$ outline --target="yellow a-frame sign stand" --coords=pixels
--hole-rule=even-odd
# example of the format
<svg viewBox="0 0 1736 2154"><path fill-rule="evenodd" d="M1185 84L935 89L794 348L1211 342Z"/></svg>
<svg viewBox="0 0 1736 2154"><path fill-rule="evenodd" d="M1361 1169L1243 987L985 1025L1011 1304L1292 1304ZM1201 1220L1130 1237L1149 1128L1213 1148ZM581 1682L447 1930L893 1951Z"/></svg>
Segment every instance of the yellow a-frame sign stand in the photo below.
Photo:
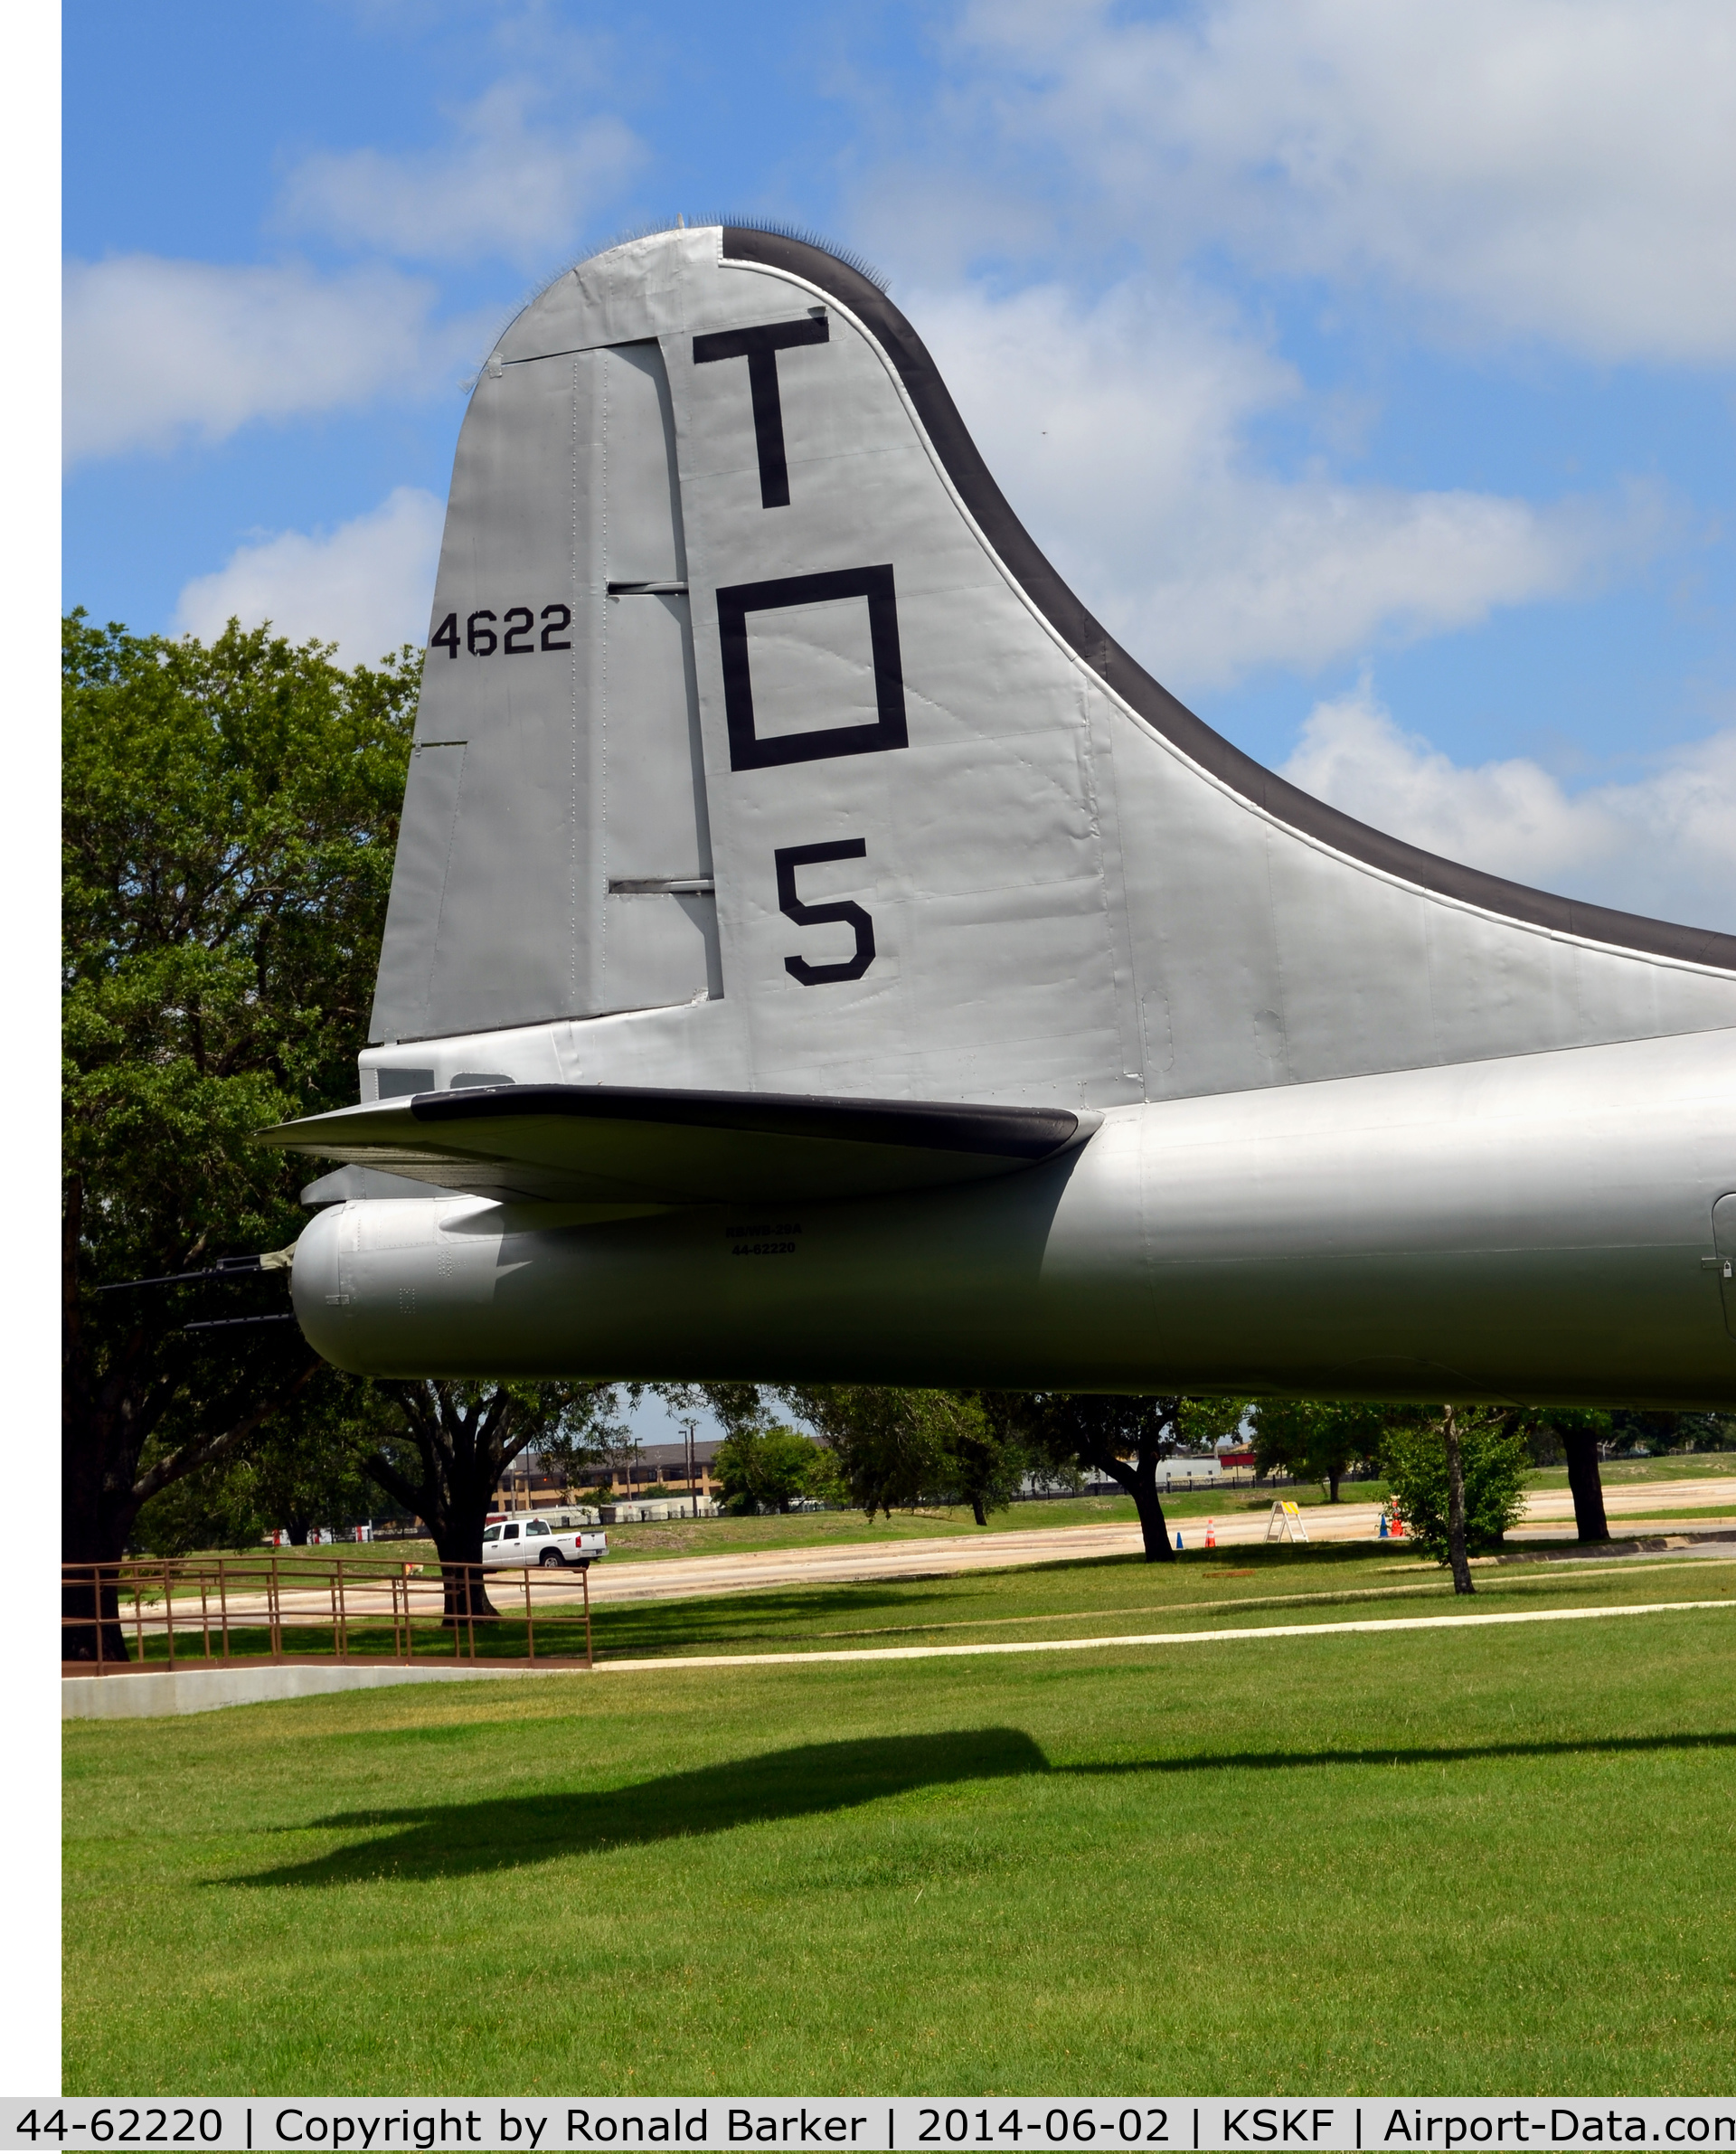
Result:
<svg viewBox="0 0 1736 2154"><path fill-rule="evenodd" d="M1309 1545L1308 1535L1297 1502L1274 1500L1266 1537L1268 1543L1287 1539Z"/></svg>

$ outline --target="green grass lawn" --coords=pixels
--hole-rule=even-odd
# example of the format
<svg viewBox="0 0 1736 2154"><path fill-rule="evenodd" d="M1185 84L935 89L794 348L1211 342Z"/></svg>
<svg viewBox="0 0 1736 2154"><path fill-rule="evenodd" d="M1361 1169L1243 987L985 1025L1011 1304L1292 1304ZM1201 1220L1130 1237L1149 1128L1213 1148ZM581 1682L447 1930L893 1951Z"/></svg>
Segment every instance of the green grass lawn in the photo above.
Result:
<svg viewBox="0 0 1736 2154"><path fill-rule="evenodd" d="M67 1725L65 2083L71 2092L1147 2092L1189 2084L1244 2092L1721 2092L1736 1998L1736 1620L1722 1610L1595 1622L936 1661L604 1675L337 1696L157 1722ZM1431 1573L1373 1551L1280 1551L1155 1568L1125 1562L605 1611L612 1652L886 1642L1447 1611L1430 1594L1348 1603L1342 1596L1435 1582ZM1696 1562L1583 1573L1526 1564L1481 1570L1476 1610L1731 1596L1736 1567Z"/></svg>
<svg viewBox="0 0 1736 2154"><path fill-rule="evenodd" d="M1705 1479L1736 1475L1736 1452L1700 1452L1661 1457L1607 1460L1600 1462L1599 1478L1606 1490L1645 1482ZM1536 1469L1526 1478L1528 1488L1564 1488L1569 1485L1565 1466Z"/></svg>
<svg viewBox="0 0 1736 2154"><path fill-rule="evenodd" d="M1270 1624L1694 1599L1736 1601L1736 1562L1617 1559L1605 1564L1536 1562L1478 1565L1474 1599L1456 1603L1449 1577L1439 1565L1363 1546L1295 1549L1280 1546L1191 1554L1162 1567L1125 1557L994 1572L599 1607L592 1614L598 1659L993 1642L1213 1630ZM553 1649L562 1631L545 1616L537 1621L539 1650Z"/></svg>
<svg viewBox="0 0 1736 2154"><path fill-rule="evenodd" d="M1736 1505L1695 1506L1688 1511L1679 1505L1675 1507L1640 1510L1625 1509L1618 1515L1621 1523L1643 1523L1649 1520L1687 1518L1696 1521L1715 1521L1736 1516Z"/></svg>

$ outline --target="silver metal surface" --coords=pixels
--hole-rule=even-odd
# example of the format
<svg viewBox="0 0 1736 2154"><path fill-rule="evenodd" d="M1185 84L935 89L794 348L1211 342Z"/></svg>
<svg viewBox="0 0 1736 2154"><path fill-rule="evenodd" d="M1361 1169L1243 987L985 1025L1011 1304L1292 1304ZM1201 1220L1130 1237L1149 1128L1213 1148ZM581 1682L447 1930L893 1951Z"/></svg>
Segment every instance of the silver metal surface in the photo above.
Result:
<svg viewBox="0 0 1736 2154"><path fill-rule="evenodd" d="M849 1204L693 1207L598 1223L580 1212L479 1201L355 1204L316 1218L297 1245L293 1290L304 1330L329 1359L365 1373L796 1376L901 1382L1410 1397L1482 1396L1692 1405L1729 1400L1736 1357L1712 1254L1713 1195L1736 1187L1735 1038L1706 1034L1112 1110L1086 1145L1053 1164L965 1188Z"/></svg>
<svg viewBox="0 0 1736 2154"><path fill-rule="evenodd" d="M296 1303L310 1338L344 1366L402 1373L823 1375L949 1382L1703 1403L1736 1397L1736 1352L1720 1271L1736 1178L1736 941L1506 885L1362 828L1248 762L1131 664L1043 562L993 487L910 326L868 283L813 248L711 226L632 241L560 278L509 328L476 388L457 460L371 1046L363 1058L363 1102L460 1081L1070 1107L1105 1120L1081 1150L987 1185L835 1202L835 1191L902 1186L765 1175L766 1203L713 1211L661 1183L677 1210L609 1218L483 1197L335 1206L311 1225L297 1257ZM489 1161L420 1164L346 1120L287 1138L363 1166L507 1195ZM511 1154L546 1198L572 1193L573 1156L523 1128ZM534 647L481 649L513 607L530 609Z"/></svg>

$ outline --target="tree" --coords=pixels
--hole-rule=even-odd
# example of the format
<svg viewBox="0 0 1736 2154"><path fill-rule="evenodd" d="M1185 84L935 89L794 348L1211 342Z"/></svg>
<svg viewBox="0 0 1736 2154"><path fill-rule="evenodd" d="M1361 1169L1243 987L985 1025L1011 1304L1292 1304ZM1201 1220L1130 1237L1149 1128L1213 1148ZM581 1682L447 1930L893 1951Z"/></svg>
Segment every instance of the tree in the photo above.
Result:
<svg viewBox="0 0 1736 2154"><path fill-rule="evenodd" d="M266 1429L257 1451L241 1469L254 1488L257 1504L270 1528L286 1531L293 1545L305 1545L315 1528L339 1531L375 1516L382 1508L380 1491L364 1472L363 1457L394 1425L389 1403L371 1385L341 1378L311 1391L293 1413Z"/></svg>
<svg viewBox="0 0 1736 2154"><path fill-rule="evenodd" d="M756 1383L731 1380L698 1383L655 1382L645 1387L662 1397L672 1414L692 1413L703 1407L710 1410L728 1435L769 1425L769 1414L764 1387Z"/></svg>
<svg viewBox="0 0 1736 2154"><path fill-rule="evenodd" d="M1444 1406L1427 1410L1427 1416L1390 1424L1384 1451L1386 1468L1409 1534L1427 1554L1453 1565L1457 1591L1471 1591L1465 1557L1495 1549L1524 1507L1524 1480L1530 1464L1521 1412L1491 1408L1455 1409ZM1453 1451L1457 1450L1462 1527L1454 1532Z"/></svg>
<svg viewBox="0 0 1736 2154"><path fill-rule="evenodd" d="M1447 1538L1448 1562L1451 1569L1456 1594L1470 1594L1476 1590L1469 1573L1467 1537L1467 1508L1460 1435L1454 1406L1449 1403L1445 1406L1441 1430L1447 1466L1448 1497Z"/></svg>
<svg viewBox="0 0 1736 2154"><path fill-rule="evenodd" d="M819 1433L836 1460L839 1478L850 1498L870 1516L933 1499L943 1480L954 1403L948 1394L939 1391L874 1385L842 1384L782 1387L780 1396Z"/></svg>
<svg viewBox="0 0 1736 2154"><path fill-rule="evenodd" d="M1247 1402L1167 1395L1043 1393L983 1394L990 1417L1024 1445L1028 1455L1065 1471L1075 1462L1114 1479L1132 1498L1140 1522L1146 1561L1173 1561L1175 1554L1156 1485L1157 1464L1183 1446L1212 1446L1241 1426Z"/></svg>
<svg viewBox="0 0 1736 2154"><path fill-rule="evenodd" d="M491 1384L429 1380L376 1382L373 1389L396 1405L402 1425L364 1457L364 1470L382 1489L425 1521L443 1568L445 1612L448 1620L495 1614L481 1577L482 1535L495 1488L513 1460L533 1443L546 1450L561 1443L576 1466L587 1431L595 1431L599 1453L610 1435L616 1393L612 1384L580 1381Z"/></svg>
<svg viewBox="0 0 1736 2154"><path fill-rule="evenodd" d="M1736 1412L1683 1412L1680 1422L1680 1431L1686 1449L1694 1451L1718 1451L1736 1449Z"/></svg>
<svg viewBox="0 0 1736 2154"><path fill-rule="evenodd" d="M1619 1408L1610 1412L1606 1439L1618 1452L1642 1448L1655 1457L1680 1449L1690 1450L1720 1450L1736 1445L1736 1412Z"/></svg>
<svg viewBox="0 0 1736 2154"><path fill-rule="evenodd" d="M774 1426L761 1430L747 1427L726 1438L719 1448L712 1469L729 1508L784 1511L797 1498L815 1495L826 1484L828 1459L818 1443L787 1426Z"/></svg>
<svg viewBox="0 0 1736 2154"><path fill-rule="evenodd" d="M258 1450L246 1458L222 1460L174 1481L141 1508L131 1536L137 1546L160 1555L177 1555L211 1548L255 1548L268 1531L286 1531L293 1545L306 1545L316 1528L341 1532L381 1513L381 1491L364 1476L359 1447L389 1418L389 1409L363 1385L354 1383L331 1386L326 1412L308 1411L306 1393L294 1412L262 1429Z"/></svg>
<svg viewBox="0 0 1736 2154"><path fill-rule="evenodd" d="M243 1463L227 1460L175 1480L139 1508L133 1530L133 1544L152 1556L176 1557L204 1550L258 1550L269 1523L260 1508L254 1479Z"/></svg>
<svg viewBox="0 0 1736 2154"><path fill-rule="evenodd" d="M1533 1441L1539 1434L1559 1443L1565 1459L1574 1507L1577 1538L1583 1543L1603 1543L1609 1538L1599 1469L1599 1446L1612 1438L1613 1416L1602 1411L1551 1407L1532 1417Z"/></svg>
<svg viewBox="0 0 1736 2154"><path fill-rule="evenodd" d="M186 1327L216 1318L285 1314L273 1280L101 1294L112 1282L203 1270L218 1256L282 1249L302 1227L294 1164L248 1141L264 1124L353 1101L391 873L420 666L414 656L344 671L323 647L231 628L211 645L98 629L77 611L63 623L63 1557L76 1563L112 1562L123 1553L141 1505L203 1466L243 1454L274 1417L340 1378L314 1361L292 1321L206 1331ZM94 1654L94 1633L71 1631L69 1655Z"/></svg>
<svg viewBox="0 0 1736 2154"><path fill-rule="evenodd" d="M948 1449L948 1480L958 1499L970 1506L976 1525L986 1526L988 1512L1007 1508L1017 1497L1033 1463L1029 1445L1018 1430L995 1418L980 1397L971 1400L972 1412L959 1419L953 1428Z"/></svg>
<svg viewBox="0 0 1736 2154"><path fill-rule="evenodd" d="M1618 1412L1571 1407L1514 1409L1514 1423L1525 1436L1535 1462L1551 1465L1564 1458L1574 1506L1577 1538L1583 1543L1604 1543L1609 1536L1600 1478L1599 1457L1601 1448L1618 1441L1618 1431L1625 1416Z"/></svg>
<svg viewBox="0 0 1736 2154"><path fill-rule="evenodd" d="M543 1411L554 1416L533 1440L539 1469L566 1492L593 1483L601 1478L609 1488L618 1472L630 1477L632 1464L642 1450L636 1434L619 1417L624 1404L637 1404L644 1388L637 1381L618 1384L582 1384L543 1387L539 1398Z"/></svg>
<svg viewBox="0 0 1736 2154"><path fill-rule="evenodd" d="M1005 1507L1017 1492L1024 1470L1025 1447L1023 1437L1007 1421L992 1417L979 1395L929 1389L863 1385L783 1386L779 1395L818 1431L836 1460L838 1475L848 1496L871 1516L925 1501L968 1502L977 1525L986 1525L988 1510Z"/></svg>
<svg viewBox="0 0 1736 2154"><path fill-rule="evenodd" d="M1284 1470L1298 1479L1318 1480L1326 1487L1329 1503L1338 1503L1341 1479L1353 1465L1377 1459L1389 1412L1384 1407L1366 1403L1270 1399L1256 1402L1251 1415L1259 1473Z"/></svg>

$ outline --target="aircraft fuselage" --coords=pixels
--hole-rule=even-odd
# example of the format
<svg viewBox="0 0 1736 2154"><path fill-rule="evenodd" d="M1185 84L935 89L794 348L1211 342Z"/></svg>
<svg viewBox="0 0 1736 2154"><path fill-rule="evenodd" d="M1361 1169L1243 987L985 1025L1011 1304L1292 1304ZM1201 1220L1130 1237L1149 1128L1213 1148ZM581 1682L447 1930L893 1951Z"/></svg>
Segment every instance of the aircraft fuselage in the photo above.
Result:
<svg viewBox="0 0 1736 2154"><path fill-rule="evenodd" d="M1736 1034L1722 1031L1112 1109L1086 1143L1055 1161L986 1184L844 1203L681 1206L599 1219L598 1209L440 1198L344 1205L315 1220L296 1252L295 1304L308 1338L339 1366L374 1375L731 1376L1089 1389L1716 1406L1736 1396L1736 1287L1722 1278L1736 1222L1713 1209L1736 1186Z"/></svg>

